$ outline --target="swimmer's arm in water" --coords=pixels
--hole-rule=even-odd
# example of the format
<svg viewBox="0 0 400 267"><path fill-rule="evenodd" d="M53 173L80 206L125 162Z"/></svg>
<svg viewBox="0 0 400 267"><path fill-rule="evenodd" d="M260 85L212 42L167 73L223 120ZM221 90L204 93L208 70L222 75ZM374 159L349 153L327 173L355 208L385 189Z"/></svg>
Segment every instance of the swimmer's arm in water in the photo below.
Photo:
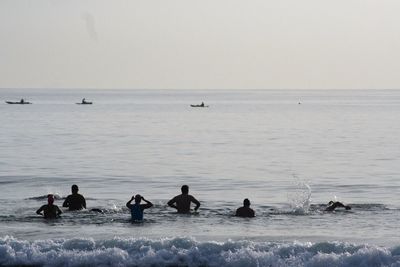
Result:
<svg viewBox="0 0 400 267"><path fill-rule="evenodd" d="M331 202L331 204L324 210L327 211L332 211L336 209L338 207L342 207L346 209L347 210L351 210L351 207L340 202Z"/></svg>
<svg viewBox="0 0 400 267"><path fill-rule="evenodd" d="M167 205L168 203L168 207L169 206L176 209L177 211L178 209L178 207L173 203L176 203L176 197L175 197L169 201L168 201Z"/></svg>
<svg viewBox="0 0 400 267"><path fill-rule="evenodd" d="M344 204L340 202L336 202L335 205L336 203L336 207L342 207L346 209L346 210L350 210L352 208L350 206L346 205L344 205Z"/></svg>

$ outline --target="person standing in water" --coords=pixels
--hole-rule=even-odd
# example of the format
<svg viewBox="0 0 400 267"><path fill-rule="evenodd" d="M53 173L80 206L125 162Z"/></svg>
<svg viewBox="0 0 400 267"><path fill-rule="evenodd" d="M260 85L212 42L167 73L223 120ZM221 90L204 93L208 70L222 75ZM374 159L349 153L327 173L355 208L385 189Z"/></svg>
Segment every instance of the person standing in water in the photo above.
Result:
<svg viewBox="0 0 400 267"><path fill-rule="evenodd" d="M44 205L39 208L36 212L37 214L45 216L43 217L46 219L54 219L58 217L59 217L62 212L57 205L54 205L54 196L51 194L50 193L47 197L48 203L47 205Z"/></svg>
<svg viewBox="0 0 400 267"><path fill-rule="evenodd" d="M126 206L130 209L131 213L131 217L132 221L141 221L143 220L143 216L144 210L152 207L153 205L151 202L145 199L141 195L137 194L136 196L132 196L132 197L126 204ZM140 204L142 200L145 202L147 203L145 204ZM131 204L131 203L134 199L135 200L135 204Z"/></svg>
<svg viewBox="0 0 400 267"><path fill-rule="evenodd" d="M63 207L68 207L70 211L79 210L83 209L84 207L86 210L86 202L84 197L80 194L78 194L79 189L77 185L75 183L71 188L72 194L68 196L67 197L64 202L63 205Z"/></svg>
<svg viewBox="0 0 400 267"><path fill-rule="evenodd" d="M255 213L253 209L250 208L250 203L249 199L245 198L243 202L243 207L238 208L236 211L236 212L235 216L242 217L255 217Z"/></svg>
<svg viewBox="0 0 400 267"><path fill-rule="evenodd" d="M181 190L182 194L177 196L176 196L167 203L169 206L176 209L178 213L190 213L190 206L192 202L197 206L194 209L196 212L200 206L200 202L191 195L187 194L189 193L189 187L186 185L182 185Z"/></svg>

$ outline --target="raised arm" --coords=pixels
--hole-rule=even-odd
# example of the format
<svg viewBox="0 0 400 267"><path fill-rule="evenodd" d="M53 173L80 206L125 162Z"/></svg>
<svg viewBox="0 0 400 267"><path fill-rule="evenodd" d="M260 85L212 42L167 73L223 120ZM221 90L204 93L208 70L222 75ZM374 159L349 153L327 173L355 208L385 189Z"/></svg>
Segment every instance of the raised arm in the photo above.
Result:
<svg viewBox="0 0 400 267"><path fill-rule="evenodd" d="M143 196L142 199L145 203L146 202L147 203L143 205L143 209L147 209L152 207L153 205L150 201L146 200Z"/></svg>
<svg viewBox="0 0 400 267"><path fill-rule="evenodd" d="M175 197L169 201L168 200L168 204L167 202L168 206L172 207L173 208L177 209L179 208L175 205L176 201L176 197Z"/></svg>
<svg viewBox="0 0 400 267"><path fill-rule="evenodd" d="M126 204L127 207L130 208L132 200L133 201L135 197L134 194L132 197Z"/></svg>

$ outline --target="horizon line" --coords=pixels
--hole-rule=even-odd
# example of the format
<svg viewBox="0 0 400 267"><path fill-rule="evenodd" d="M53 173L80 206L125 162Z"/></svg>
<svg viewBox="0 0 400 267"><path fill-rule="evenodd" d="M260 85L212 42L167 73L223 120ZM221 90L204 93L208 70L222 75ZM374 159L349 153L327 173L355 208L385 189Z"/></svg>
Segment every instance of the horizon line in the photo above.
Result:
<svg viewBox="0 0 400 267"><path fill-rule="evenodd" d="M83 88L73 87L33 87L0 87L0 90L25 89L28 90L281 90L285 91L290 90L399 90L400 88L99 88L87 87Z"/></svg>

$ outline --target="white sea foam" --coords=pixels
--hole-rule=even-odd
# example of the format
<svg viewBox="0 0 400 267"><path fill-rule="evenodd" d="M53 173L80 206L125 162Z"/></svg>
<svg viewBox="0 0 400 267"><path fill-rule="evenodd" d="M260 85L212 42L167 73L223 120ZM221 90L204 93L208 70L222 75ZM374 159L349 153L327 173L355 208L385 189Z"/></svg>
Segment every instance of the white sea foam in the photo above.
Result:
<svg viewBox="0 0 400 267"><path fill-rule="evenodd" d="M21 265L60 266L192 266L308 266L312 267L323 266L400 266L400 246L392 249L382 247L334 242L312 243L282 243L239 241L215 242L199 242L190 238L159 239L155 240L145 239L124 239L116 238L108 240L78 239L56 239L32 241L19 240L9 236L0 238L0 266Z"/></svg>

